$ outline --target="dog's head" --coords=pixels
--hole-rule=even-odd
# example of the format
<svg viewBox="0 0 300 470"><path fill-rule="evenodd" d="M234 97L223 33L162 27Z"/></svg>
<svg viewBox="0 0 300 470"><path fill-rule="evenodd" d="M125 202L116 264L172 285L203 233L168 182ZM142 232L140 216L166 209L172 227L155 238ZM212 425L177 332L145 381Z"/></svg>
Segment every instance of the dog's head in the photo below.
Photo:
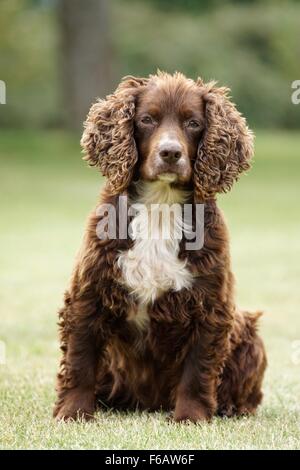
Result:
<svg viewBox="0 0 300 470"><path fill-rule="evenodd" d="M93 166L98 166L107 180L108 190L113 194L118 194L130 185L133 177L154 181L160 179L175 185L186 186L194 186L195 200L204 200L220 192L228 191L241 172L248 169L253 151L253 136L245 121L228 97L228 89L216 87L214 82L206 84L200 79L195 82L179 73L172 75L165 73L159 73L146 79L130 77L124 79L113 94L93 105L88 115L81 143L85 153L85 159Z"/></svg>

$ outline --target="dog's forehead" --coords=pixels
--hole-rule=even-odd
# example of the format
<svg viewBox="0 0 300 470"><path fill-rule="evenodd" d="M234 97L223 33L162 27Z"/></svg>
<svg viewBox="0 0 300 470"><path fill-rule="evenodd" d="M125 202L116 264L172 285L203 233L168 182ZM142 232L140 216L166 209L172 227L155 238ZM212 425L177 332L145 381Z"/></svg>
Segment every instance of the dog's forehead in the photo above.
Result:
<svg viewBox="0 0 300 470"><path fill-rule="evenodd" d="M168 80L154 77L156 78L150 80L147 86L139 98L138 107L142 110L154 111L162 113L167 112L174 112L187 113L191 112L198 113L203 110L203 102L200 91L196 84L191 80L184 78L177 79L179 78L172 77Z"/></svg>

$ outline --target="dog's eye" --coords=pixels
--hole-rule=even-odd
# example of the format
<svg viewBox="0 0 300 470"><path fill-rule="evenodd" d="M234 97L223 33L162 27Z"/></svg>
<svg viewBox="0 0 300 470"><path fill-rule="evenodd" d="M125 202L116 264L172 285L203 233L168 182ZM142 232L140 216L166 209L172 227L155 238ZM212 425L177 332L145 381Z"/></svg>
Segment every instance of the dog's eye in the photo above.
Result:
<svg viewBox="0 0 300 470"><path fill-rule="evenodd" d="M147 115L145 117L144 115L141 119L141 122L146 125L154 125L154 121L151 116Z"/></svg>
<svg viewBox="0 0 300 470"><path fill-rule="evenodd" d="M186 124L187 127L190 128L196 129L200 127L200 123L197 121L193 119L191 120L189 120Z"/></svg>

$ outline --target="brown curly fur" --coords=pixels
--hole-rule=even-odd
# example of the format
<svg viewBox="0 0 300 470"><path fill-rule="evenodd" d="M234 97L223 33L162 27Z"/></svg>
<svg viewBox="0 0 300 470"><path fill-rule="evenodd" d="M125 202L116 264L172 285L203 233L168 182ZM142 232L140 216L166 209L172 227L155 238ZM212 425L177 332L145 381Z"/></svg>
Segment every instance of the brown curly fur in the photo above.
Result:
<svg viewBox="0 0 300 470"><path fill-rule="evenodd" d="M138 308L137 301L120 280L121 274L116 262L118 253L129 249L133 241L120 239L100 240L95 233L99 217L94 210L89 217L84 242L77 259L69 288L65 295L64 305L59 314L62 356L57 388L58 396L53 415L60 419L82 417L91 418L97 405L126 409L173 410L175 421L210 419L215 413L229 416L254 412L262 398L261 385L266 364L264 347L255 329L260 313L239 312L234 303L234 280L230 267L229 238L223 216L216 204L215 193L228 191L241 172L249 168L253 149L253 138L243 118L229 99L227 90L216 87L214 83L205 84L199 79L196 83L180 74L171 75L160 73L145 79L128 77L120 84L115 93L93 105L87 119L81 143L85 153L85 159L93 166L98 166L107 179L106 188L101 192L100 202L110 203L118 207L120 194L130 194L132 180L138 169L139 154L134 136L134 118L139 97L152 82L159 81L167 82L172 95L176 87L197 87L205 105L205 127L194 164L191 203L203 202L205 206L205 228L203 249L196 251L186 251L183 239L178 258L187 260L187 265L194 276L192 289L184 288L177 292L167 291L148 305L149 327L143 331L127 319Z"/></svg>

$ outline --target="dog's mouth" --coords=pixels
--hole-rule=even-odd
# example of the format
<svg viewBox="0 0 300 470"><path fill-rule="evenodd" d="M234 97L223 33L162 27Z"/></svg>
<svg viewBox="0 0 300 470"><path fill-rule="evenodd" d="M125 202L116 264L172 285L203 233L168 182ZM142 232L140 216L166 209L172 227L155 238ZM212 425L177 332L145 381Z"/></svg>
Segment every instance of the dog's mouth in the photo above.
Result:
<svg viewBox="0 0 300 470"><path fill-rule="evenodd" d="M177 162L164 162L159 159L155 156L150 156L142 162L142 164L139 168L141 177L146 180L155 181L159 181L163 182L167 184L175 185L180 184L186 184L190 182L192 170L191 166L189 162L188 158L184 157Z"/></svg>

